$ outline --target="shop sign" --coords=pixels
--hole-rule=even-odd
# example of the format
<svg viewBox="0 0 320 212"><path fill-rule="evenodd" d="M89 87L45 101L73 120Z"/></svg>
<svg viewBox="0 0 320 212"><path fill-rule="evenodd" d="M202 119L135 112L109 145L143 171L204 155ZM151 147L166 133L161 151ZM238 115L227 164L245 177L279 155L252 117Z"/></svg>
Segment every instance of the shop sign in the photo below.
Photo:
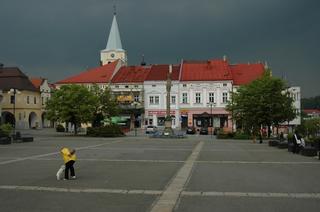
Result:
<svg viewBox="0 0 320 212"><path fill-rule="evenodd" d="M165 116L166 116L166 111L148 111L148 115L150 116L150 115ZM170 111L170 115L175 115L175 111Z"/></svg>

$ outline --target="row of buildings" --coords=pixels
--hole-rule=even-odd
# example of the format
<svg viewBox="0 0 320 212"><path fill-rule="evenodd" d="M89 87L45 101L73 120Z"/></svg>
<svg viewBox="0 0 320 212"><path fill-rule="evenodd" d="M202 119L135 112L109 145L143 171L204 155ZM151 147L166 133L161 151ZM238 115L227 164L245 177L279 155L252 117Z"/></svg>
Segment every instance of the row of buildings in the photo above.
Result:
<svg viewBox="0 0 320 212"><path fill-rule="evenodd" d="M119 30L115 12L114 15L106 47L100 53L100 66L82 72L78 74L59 81L53 86L43 79L29 79L17 68L0 68L0 90L2 90L2 122L16 123L16 128L46 127L52 125L45 118L45 103L49 97L53 87L59 89L62 85L75 84L83 85L89 88L94 85L98 85L102 89L109 87L117 100L121 109L121 115L117 118L130 128L137 127L143 127L149 125L164 126L166 112L167 80L171 81L170 104L170 111L173 128L183 128L188 126L215 128L223 128L230 130L235 127L230 113L225 108L231 97L230 93L237 90L239 86L247 84L263 75L267 66L262 63L231 64L225 56L221 59L211 59L203 61L191 60L183 60L178 64L146 65L143 59L140 65L132 66L127 66L127 53L122 47ZM289 89L295 101L295 106L300 112L300 87L294 87ZM300 117L289 123L295 125L300 123Z"/></svg>
<svg viewBox="0 0 320 212"><path fill-rule="evenodd" d="M168 78L169 70L172 70L171 76L170 111L173 128L183 128L188 126L203 127L216 127L230 130L236 125L232 122L231 114L225 109L227 102L231 100L230 93L236 90L241 85L247 84L263 75L267 66L261 63L231 64L226 57L219 59L211 59L203 61L189 60L183 60L178 64L146 65L143 59L140 65L136 66L127 66L127 53L122 47L116 14L114 14L106 48L100 51L100 62L101 66L87 70L81 73L56 82L57 89L62 85L71 84L76 84L83 85L89 88L95 83L102 88L109 87L118 101L119 105L122 109L120 120L131 120L131 129L133 126L133 120L135 120L135 125L139 127L143 127L147 125L164 126L166 111L167 82ZM295 87L289 89L292 94L295 98L295 106L300 112L300 87ZM300 123L299 117L290 123L294 125Z"/></svg>

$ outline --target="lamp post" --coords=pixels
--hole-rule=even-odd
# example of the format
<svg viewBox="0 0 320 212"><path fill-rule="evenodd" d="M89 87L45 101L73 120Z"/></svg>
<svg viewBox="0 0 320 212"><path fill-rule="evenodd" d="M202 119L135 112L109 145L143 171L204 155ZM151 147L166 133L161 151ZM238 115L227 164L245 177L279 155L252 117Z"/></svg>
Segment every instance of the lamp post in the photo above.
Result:
<svg viewBox="0 0 320 212"><path fill-rule="evenodd" d="M210 102L206 104L208 105L206 106L210 106L210 113L211 127L212 128L211 131L211 139L213 136L213 115L212 117L213 113L213 106L214 108L216 104L214 102Z"/></svg>
<svg viewBox="0 0 320 212"><path fill-rule="evenodd" d="M136 101L131 104L133 105L135 110L134 111L134 128L135 136L137 136L136 120L136 113L137 107L139 104L139 102L136 102Z"/></svg>
<svg viewBox="0 0 320 212"><path fill-rule="evenodd" d="M10 96L10 103L13 104L13 108L14 124L14 128L13 130L15 135L16 125L16 119L15 115L16 105L16 94L20 94L20 91L18 89L14 88L13 88L9 90L8 93L9 94L13 94L13 100Z"/></svg>

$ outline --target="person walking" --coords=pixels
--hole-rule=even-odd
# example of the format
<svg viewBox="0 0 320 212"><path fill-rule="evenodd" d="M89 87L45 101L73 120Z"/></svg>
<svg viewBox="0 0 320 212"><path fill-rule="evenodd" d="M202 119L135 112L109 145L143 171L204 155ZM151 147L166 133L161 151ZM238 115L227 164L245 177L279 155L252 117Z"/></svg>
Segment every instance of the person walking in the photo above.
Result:
<svg viewBox="0 0 320 212"><path fill-rule="evenodd" d="M75 171L73 166L76 160L75 150L73 149L69 150L69 149L65 147L61 149L62 158L63 158L65 165L65 175L64 180L69 180L69 169L71 173L71 179L76 179Z"/></svg>

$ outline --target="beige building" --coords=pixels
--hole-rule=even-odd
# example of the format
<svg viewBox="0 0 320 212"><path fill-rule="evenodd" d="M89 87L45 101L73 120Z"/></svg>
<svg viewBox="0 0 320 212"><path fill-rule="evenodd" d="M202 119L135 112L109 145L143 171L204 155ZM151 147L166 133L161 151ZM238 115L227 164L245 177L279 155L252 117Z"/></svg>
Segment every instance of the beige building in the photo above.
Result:
<svg viewBox="0 0 320 212"><path fill-rule="evenodd" d="M46 118L46 105L48 101L51 97L51 94L53 90L53 85L50 85L47 80L48 79L38 78L30 78L30 80L34 86L40 94L41 110L41 126L44 128L53 127L54 125L54 123L47 119Z"/></svg>
<svg viewBox="0 0 320 212"><path fill-rule="evenodd" d="M20 129L39 128L43 127L41 124L42 123L41 116L42 116L40 92L37 90L28 78L19 68L15 67L5 67L1 66L0 69L0 89L2 90L2 94L3 98L1 104L2 109L1 116L1 123L9 123L15 126L16 130Z"/></svg>

